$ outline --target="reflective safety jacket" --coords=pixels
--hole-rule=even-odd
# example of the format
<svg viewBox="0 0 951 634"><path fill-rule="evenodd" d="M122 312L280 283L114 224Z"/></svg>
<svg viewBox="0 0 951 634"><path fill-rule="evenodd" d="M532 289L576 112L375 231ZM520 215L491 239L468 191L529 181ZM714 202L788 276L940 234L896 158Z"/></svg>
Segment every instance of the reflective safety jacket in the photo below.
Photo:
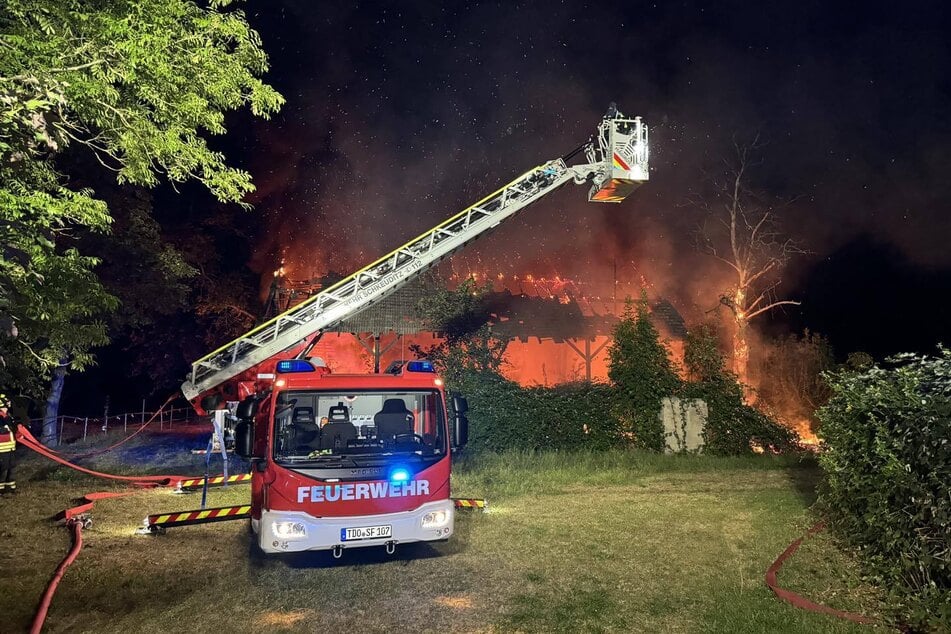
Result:
<svg viewBox="0 0 951 634"><path fill-rule="evenodd" d="M0 453L14 451L16 447L16 441L11 426L4 424L0 424Z"/></svg>

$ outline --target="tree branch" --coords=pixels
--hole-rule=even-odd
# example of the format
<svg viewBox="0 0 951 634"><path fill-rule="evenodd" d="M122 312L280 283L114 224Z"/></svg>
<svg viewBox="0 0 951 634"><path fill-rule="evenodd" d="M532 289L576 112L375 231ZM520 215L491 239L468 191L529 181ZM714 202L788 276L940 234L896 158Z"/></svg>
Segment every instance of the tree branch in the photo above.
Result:
<svg viewBox="0 0 951 634"><path fill-rule="evenodd" d="M757 316L781 305L801 305L801 302L797 301L789 300L782 300L780 301L774 302L746 316L747 321L751 320Z"/></svg>

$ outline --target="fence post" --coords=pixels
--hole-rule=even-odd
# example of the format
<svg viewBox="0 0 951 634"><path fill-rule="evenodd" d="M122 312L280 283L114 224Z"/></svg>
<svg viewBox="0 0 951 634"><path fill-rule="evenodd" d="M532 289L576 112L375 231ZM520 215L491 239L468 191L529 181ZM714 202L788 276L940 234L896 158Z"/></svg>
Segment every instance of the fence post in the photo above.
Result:
<svg viewBox="0 0 951 634"><path fill-rule="evenodd" d="M84 441L87 437L88 423L88 415L84 420L84 432L83 437Z"/></svg>
<svg viewBox="0 0 951 634"><path fill-rule="evenodd" d="M141 423L144 424L145 422L145 399L142 400L142 404Z"/></svg>
<svg viewBox="0 0 951 634"><path fill-rule="evenodd" d="M127 421L128 413L124 413L123 419L124 425L124 434L127 430Z"/></svg>
<svg viewBox="0 0 951 634"><path fill-rule="evenodd" d="M60 425L59 426L59 433L57 439L57 445L61 445L62 443L64 420L65 417L62 414L59 418Z"/></svg>

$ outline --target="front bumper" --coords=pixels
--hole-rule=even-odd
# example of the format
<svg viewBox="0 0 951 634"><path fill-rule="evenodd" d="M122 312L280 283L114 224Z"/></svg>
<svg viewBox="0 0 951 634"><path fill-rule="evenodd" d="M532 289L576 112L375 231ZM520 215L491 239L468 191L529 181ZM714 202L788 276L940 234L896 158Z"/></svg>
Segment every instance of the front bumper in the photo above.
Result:
<svg viewBox="0 0 951 634"><path fill-rule="evenodd" d="M261 518L255 525L259 545L265 553L297 552L311 550L328 550L336 547L353 548L384 545L390 542L399 543L444 540L453 534L454 526L454 506L451 500L443 500L424 504L415 510L385 514L342 517L315 517L302 512L288 511L262 511ZM392 534L384 538L343 541L340 536L343 528L392 525ZM284 537L276 534L274 527L276 522L291 522L303 524L307 534L293 537ZM435 511L444 511L449 515L446 524L437 528L423 528L422 523L424 515Z"/></svg>

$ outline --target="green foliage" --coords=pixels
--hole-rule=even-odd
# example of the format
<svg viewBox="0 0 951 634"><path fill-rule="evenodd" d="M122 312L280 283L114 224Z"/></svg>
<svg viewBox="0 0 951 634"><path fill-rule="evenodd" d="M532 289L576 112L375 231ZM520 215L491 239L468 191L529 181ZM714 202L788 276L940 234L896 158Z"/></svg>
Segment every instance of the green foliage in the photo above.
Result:
<svg viewBox="0 0 951 634"><path fill-rule="evenodd" d="M91 363L90 348L105 343L108 337L100 315L116 306L115 298L108 294L92 272L97 258L81 255L69 241L69 226L82 225L94 231L107 231L110 220L102 203L92 199L87 191L74 192L58 185L50 173L33 165L17 165L17 177L6 177L11 173L0 163L0 311L8 324L0 334L1 376L6 385L16 385L25 390L36 390L36 375L43 375L60 363L64 355L70 359L72 368L81 369Z"/></svg>
<svg viewBox="0 0 951 634"><path fill-rule="evenodd" d="M725 362L718 346L718 337L715 327L709 324L703 324L691 330L685 343L684 357L688 375L694 380L684 385L680 392L681 398L696 398L704 400L708 407L708 418L704 433L704 451L719 455L739 455L752 453L754 445L774 453L788 452L795 448L795 435L788 429L776 423L760 411L745 404L743 400L743 390L735 375L725 370Z"/></svg>
<svg viewBox="0 0 951 634"><path fill-rule="evenodd" d="M616 415L616 392L610 385L581 383L547 387L524 388L494 373L466 372L459 388L469 399L470 446L478 450L497 452L513 449L532 451L585 449L600 450L625 444L620 422Z"/></svg>
<svg viewBox="0 0 951 634"><path fill-rule="evenodd" d="M527 391L543 442L539 447L560 450L585 449L602 450L627 444L623 434L625 429L618 415L618 393L611 385L598 383L577 382L551 387L531 387Z"/></svg>
<svg viewBox="0 0 951 634"><path fill-rule="evenodd" d="M283 98L260 79L268 65L258 37L240 11L226 9L229 2L213 1L207 7L191 0L143 0L133 3L110 0L90 4L77 0L5 0L0 9L0 204L0 325L5 378L35 385L18 370L31 366L45 374L66 355L74 369L90 363L90 349L106 340L101 320L117 303L93 272L98 261L77 249L76 236L83 232L107 232L113 221L103 202L62 174L63 149L72 148L72 162L93 159L116 175L117 182L150 186L165 178L174 183L193 180L203 183L219 200L238 202L253 188L248 173L228 166L222 153L210 148L206 137L225 133L225 113L247 106L257 115L267 117L281 106ZM181 266L167 250L157 263L170 273Z"/></svg>
<svg viewBox="0 0 951 634"><path fill-rule="evenodd" d="M431 281L419 308L431 330L444 336L440 343L425 349L415 346L410 348L418 357L432 360L446 381L447 386L454 390L465 378L499 376L508 341L494 335L489 324L490 316L485 306L485 297L492 289L490 282L481 286L471 278L463 281L456 289L451 290L437 285Z"/></svg>
<svg viewBox="0 0 951 634"><path fill-rule="evenodd" d="M466 280L454 290L435 287L430 289L420 307L432 329L443 334L445 340L425 350L417 346L411 349L417 356L429 358L435 363L450 390L464 394L470 403L470 446L476 449L497 452L509 449L531 450L584 448L601 449L621 443L620 425L617 419L615 391L609 386L585 383L548 388L544 387L524 388L502 376L500 370L507 341L492 335L484 299L492 286L478 284L473 280Z"/></svg>
<svg viewBox="0 0 951 634"><path fill-rule="evenodd" d="M87 252L101 254L96 273L107 289L120 300L122 309L111 316L112 332L127 332L142 329L182 308L190 291L187 282L199 272L185 261L183 254L165 241L158 223L152 216L152 202L148 192L139 188L123 187L108 196L114 219L110 233L83 235L80 247Z"/></svg>
<svg viewBox="0 0 951 634"><path fill-rule="evenodd" d="M23 122L25 109L32 117L42 119L43 129L55 129L58 141L84 144L106 165L116 170L119 182L154 185L162 174L174 183L198 179L223 201L236 201L253 188L248 173L225 165L224 155L209 148L203 134L223 135L225 113L248 105L255 115L268 116L284 103L281 96L258 78L268 69L258 34L249 27L242 12L205 8L190 0L141 0L132 4L115 0L91 4L74 0L7 0L0 21L5 45L0 48L0 94L15 96L4 118Z"/></svg>
<svg viewBox="0 0 951 634"><path fill-rule="evenodd" d="M664 451L664 430L659 415L663 398L673 396L706 400L710 414L705 432L706 452L724 455L752 454L754 444L776 454L795 448L793 433L744 403L742 390L735 377L723 370L723 358L718 349L716 333L711 327L699 327L689 337L685 351L688 373L697 380L686 384L679 379L650 319L646 298L627 304L624 319L615 327L609 375L613 385L580 383L548 387L523 388L499 374L505 342L493 338L483 300L488 287L480 287L470 280L453 291L434 289L421 306L434 330L445 333L445 341L427 350L413 348L415 354L433 359L451 390L465 394L470 404L470 446L487 451L590 448L596 450L629 445L657 452Z"/></svg>
<svg viewBox="0 0 951 634"><path fill-rule="evenodd" d="M660 342L658 332L650 320L646 293L642 293L640 300L635 304L628 298L623 317L613 329L613 341L609 351L609 377L618 393L618 407L617 416L626 422L632 434L634 446L656 451L664 451L663 425L658 416L663 398L674 394L682 383L673 368L666 349Z"/></svg>
<svg viewBox="0 0 951 634"><path fill-rule="evenodd" d="M833 394L828 404L819 411L825 446L819 457L828 481L821 498L839 536L860 548L871 566L891 589L903 615L915 629L951 630L951 351L941 348L937 357L902 355L889 359L890 367L871 366L861 370L846 369L828 375Z"/></svg>
<svg viewBox="0 0 951 634"><path fill-rule="evenodd" d="M463 371L455 374L454 382L446 384L452 391L466 396L470 408L467 414L470 424L469 446L475 450L502 451L508 448L533 449L535 445L534 419L525 390L515 383L506 379L496 372Z"/></svg>

